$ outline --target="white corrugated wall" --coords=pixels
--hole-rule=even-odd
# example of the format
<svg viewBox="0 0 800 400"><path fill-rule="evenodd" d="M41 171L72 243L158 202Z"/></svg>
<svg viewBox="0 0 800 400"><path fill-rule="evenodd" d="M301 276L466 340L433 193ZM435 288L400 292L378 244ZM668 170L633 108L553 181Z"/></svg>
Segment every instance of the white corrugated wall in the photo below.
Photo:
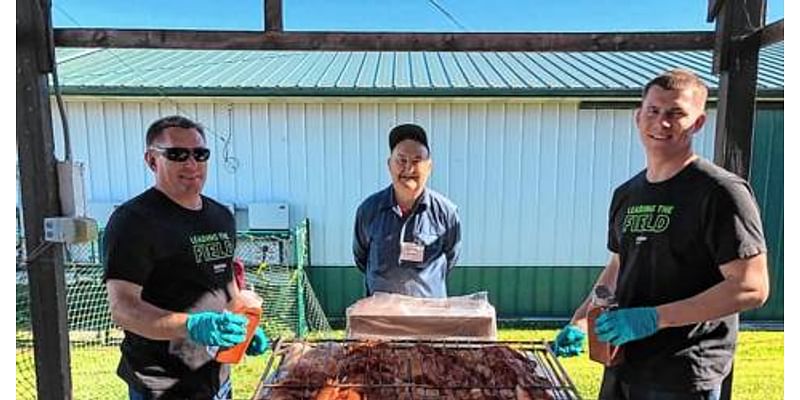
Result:
<svg viewBox="0 0 800 400"><path fill-rule="evenodd" d="M414 122L427 128L435 167L429 186L451 198L461 209L464 251L460 265L520 266L603 265L606 260L606 217L612 189L643 168L644 158L632 119L632 110L580 110L576 101L435 99L414 101L393 99L236 99L197 99L166 102L158 99L66 98L74 158L87 164L87 196L90 202L122 202L152 185L151 175L143 162L144 130L157 117L182 112L208 127L208 142L213 152L205 194L224 202L242 207L251 202L284 202L290 205L290 221L293 225L305 217L311 218L312 265L352 265L351 244L354 211L362 199L390 183L386 165L388 130L397 123ZM698 152L708 158L712 157L715 114L711 111L706 126L694 143ZM61 126L54 108L54 126L59 157L62 153Z"/></svg>

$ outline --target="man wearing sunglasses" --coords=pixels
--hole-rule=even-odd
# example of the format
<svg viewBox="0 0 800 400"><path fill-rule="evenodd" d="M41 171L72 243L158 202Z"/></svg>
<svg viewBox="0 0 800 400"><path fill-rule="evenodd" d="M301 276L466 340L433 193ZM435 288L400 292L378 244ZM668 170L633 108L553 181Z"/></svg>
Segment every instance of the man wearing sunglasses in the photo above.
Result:
<svg viewBox="0 0 800 400"><path fill-rule="evenodd" d="M367 295L377 292L395 293L418 297L447 297L446 278L456 263L460 252L461 226L456 206L442 195L425 186L433 168L426 134L422 127L412 124L403 124L392 129L389 136L390 158L386 161L392 180L391 185L367 198L358 208L355 223L353 249L356 266L364 273Z"/></svg>
<svg viewBox="0 0 800 400"><path fill-rule="evenodd" d="M220 348L233 346L245 341L246 317L226 311L235 308L240 292L233 278L233 259L235 244L235 223L232 215L223 205L201 194L206 178L210 151L206 146L204 131L199 124L180 116L170 116L155 121L147 130L144 160L156 178L154 186L117 208L109 220L104 239L105 280L113 319L125 332L117 374L129 385L129 399L231 399L230 367L214 360L215 352ZM265 353L269 342L260 326L248 346L247 354L255 355Z"/></svg>

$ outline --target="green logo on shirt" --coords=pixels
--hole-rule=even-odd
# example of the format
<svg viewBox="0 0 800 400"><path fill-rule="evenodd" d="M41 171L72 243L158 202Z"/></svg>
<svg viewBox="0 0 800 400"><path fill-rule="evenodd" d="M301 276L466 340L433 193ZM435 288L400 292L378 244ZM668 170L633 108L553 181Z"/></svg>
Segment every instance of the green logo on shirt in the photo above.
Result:
<svg viewBox="0 0 800 400"><path fill-rule="evenodd" d="M628 207L623 223L623 233L660 233L665 231L668 227L670 223L670 218L675 206L671 205L638 205Z"/></svg>
<svg viewBox="0 0 800 400"><path fill-rule="evenodd" d="M218 232L214 233L191 236L190 239L197 264L202 264L232 257L234 253L233 243L226 232Z"/></svg>

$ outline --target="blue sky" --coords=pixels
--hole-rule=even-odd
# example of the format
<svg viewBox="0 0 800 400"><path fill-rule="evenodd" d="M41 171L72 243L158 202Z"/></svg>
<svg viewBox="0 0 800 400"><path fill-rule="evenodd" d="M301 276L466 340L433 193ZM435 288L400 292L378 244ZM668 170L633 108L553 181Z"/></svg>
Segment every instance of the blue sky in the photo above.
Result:
<svg viewBox="0 0 800 400"><path fill-rule="evenodd" d="M284 0L284 30L402 31L478 32L483 31L523 31L538 32L705 30L712 30L715 26L706 22L707 0L416 0ZM89 27L262 30L263 25L263 0L140 0L127 2L102 0L54 0L53 20L56 27ZM784 17L783 1L767 0L767 23ZM435 7L434 2L452 16L452 20Z"/></svg>

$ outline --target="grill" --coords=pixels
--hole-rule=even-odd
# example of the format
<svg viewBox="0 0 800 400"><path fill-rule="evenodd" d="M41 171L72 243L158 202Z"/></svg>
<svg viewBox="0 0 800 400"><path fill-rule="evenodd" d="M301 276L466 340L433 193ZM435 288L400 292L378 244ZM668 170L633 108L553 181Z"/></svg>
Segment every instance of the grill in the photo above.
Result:
<svg viewBox="0 0 800 400"><path fill-rule="evenodd" d="M418 400L503 399L525 400L548 399L580 399L578 392L564 369L544 341L439 341L399 340L391 341L323 340L317 341L277 341L253 400L338 400L413 399Z"/></svg>

